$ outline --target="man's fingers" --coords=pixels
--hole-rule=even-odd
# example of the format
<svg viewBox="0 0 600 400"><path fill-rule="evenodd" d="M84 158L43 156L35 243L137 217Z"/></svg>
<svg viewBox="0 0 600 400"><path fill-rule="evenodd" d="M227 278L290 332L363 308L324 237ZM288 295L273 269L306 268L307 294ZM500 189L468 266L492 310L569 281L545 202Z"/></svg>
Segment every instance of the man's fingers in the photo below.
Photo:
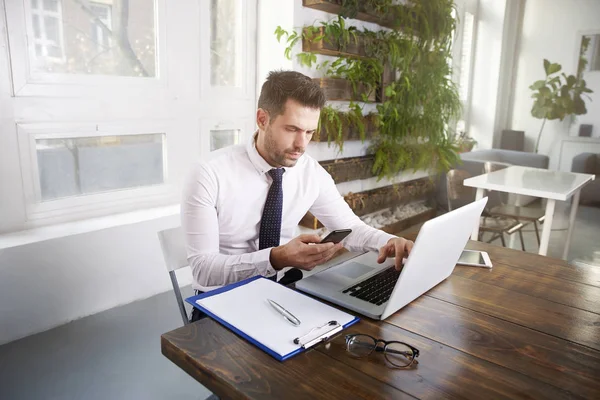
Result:
<svg viewBox="0 0 600 400"><path fill-rule="evenodd" d="M319 243L321 240L320 236L313 234L303 234L296 237L303 243L307 243L305 244L312 243Z"/></svg>
<svg viewBox="0 0 600 400"><path fill-rule="evenodd" d="M337 244L332 244L332 246L324 251L318 253L313 255L309 258L308 262L316 262L317 265L321 264L327 261L333 257L343 246L339 243ZM315 246L310 246L313 247L317 247Z"/></svg>
<svg viewBox="0 0 600 400"><path fill-rule="evenodd" d="M411 252L414 245L414 242L409 240L408 242L407 240L406 250L407 248L407 253L408 253L407 255Z"/></svg>
<svg viewBox="0 0 600 400"><path fill-rule="evenodd" d="M380 264L386 261L389 252L389 248L392 247L388 244L386 244L386 245L380 248L379 255L377 261Z"/></svg>

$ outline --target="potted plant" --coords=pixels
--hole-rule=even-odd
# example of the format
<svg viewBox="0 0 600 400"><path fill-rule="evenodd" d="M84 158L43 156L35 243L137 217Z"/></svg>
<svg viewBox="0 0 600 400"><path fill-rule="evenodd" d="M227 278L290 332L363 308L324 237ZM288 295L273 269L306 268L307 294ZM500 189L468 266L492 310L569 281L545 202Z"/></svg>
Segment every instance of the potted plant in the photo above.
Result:
<svg viewBox="0 0 600 400"><path fill-rule="evenodd" d="M559 119L561 122L566 116L582 115L588 113L582 96L590 97L586 93L593 93L591 89L587 88L585 80L578 76L560 73L562 68L560 64L550 62L544 58L544 67L546 78L535 82L529 87L533 92L532 96L534 100L531 112L533 117L543 120L535 146L535 151L537 154L539 144L546 120L554 120Z"/></svg>

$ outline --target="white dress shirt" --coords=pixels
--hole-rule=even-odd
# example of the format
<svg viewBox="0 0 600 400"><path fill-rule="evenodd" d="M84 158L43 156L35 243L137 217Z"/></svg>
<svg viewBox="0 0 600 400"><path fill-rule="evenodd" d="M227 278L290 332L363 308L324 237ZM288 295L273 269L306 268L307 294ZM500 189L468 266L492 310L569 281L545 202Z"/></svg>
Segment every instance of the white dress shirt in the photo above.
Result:
<svg viewBox="0 0 600 400"><path fill-rule="evenodd" d="M268 191L272 180L268 172L272 167L258 154L253 137L247 144L228 147L211 153L210 159L196 164L185 182L181 211L182 225L185 236L188 259L193 273L193 288L205 291L257 275L270 276L277 274L270 262L271 248L259 250L259 232L261 219ZM308 210L319 219L328 230L351 228L352 232L344 241L344 246L351 251L377 251L394 236L366 225L355 215L339 193L332 178L317 161L305 153L294 167L286 168L283 177L283 208L280 245L292 240L299 222Z"/></svg>

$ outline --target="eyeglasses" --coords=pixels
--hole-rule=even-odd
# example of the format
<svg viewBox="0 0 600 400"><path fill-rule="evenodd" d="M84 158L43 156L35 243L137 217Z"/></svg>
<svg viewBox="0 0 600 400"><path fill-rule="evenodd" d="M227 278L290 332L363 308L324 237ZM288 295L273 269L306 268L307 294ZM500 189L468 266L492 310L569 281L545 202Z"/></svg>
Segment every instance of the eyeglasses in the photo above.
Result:
<svg viewBox="0 0 600 400"><path fill-rule="evenodd" d="M365 334L353 334L345 336L347 351L353 356L359 358L369 356L374 350L377 352L383 352L386 359L389 363L396 367L405 368L418 363L416 359L419 355L419 350L414 347L402 342L396 341L388 341L377 339Z"/></svg>

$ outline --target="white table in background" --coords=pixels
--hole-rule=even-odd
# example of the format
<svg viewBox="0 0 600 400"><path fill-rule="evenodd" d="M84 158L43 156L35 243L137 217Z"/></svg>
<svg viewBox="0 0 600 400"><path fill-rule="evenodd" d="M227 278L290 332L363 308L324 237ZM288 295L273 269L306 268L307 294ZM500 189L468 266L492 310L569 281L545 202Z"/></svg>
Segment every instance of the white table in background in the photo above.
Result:
<svg viewBox="0 0 600 400"><path fill-rule="evenodd" d="M545 211L545 219L538 253L546 256L548 247L556 200L565 201L573 196L566 242L562 259L566 259L569 250L572 233L578 206L581 188L591 181L595 179L595 175L567 172L560 172L520 166L512 166L494 172L466 179L463 185L477 188L476 200L483 198L484 190L492 190L538 197L548 199ZM479 225L473 231L471 239L478 240Z"/></svg>

